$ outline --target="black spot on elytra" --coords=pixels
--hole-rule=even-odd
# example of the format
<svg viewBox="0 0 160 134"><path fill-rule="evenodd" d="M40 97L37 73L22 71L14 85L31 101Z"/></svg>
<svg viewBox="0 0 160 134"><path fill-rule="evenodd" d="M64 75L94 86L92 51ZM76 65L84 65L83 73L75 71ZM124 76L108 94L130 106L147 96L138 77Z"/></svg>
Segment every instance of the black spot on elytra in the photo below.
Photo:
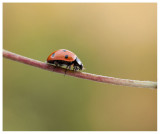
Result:
<svg viewBox="0 0 160 134"><path fill-rule="evenodd" d="M52 57L54 57L55 53L54 54L53 52Z"/></svg>
<svg viewBox="0 0 160 134"><path fill-rule="evenodd" d="M65 52L66 52L66 50L62 50Z"/></svg>
<svg viewBox="0 0 160 134"><path fill-rule="evenodd" d="M69 58L68 57L68 55L65 55L65 59Z"/></svg>

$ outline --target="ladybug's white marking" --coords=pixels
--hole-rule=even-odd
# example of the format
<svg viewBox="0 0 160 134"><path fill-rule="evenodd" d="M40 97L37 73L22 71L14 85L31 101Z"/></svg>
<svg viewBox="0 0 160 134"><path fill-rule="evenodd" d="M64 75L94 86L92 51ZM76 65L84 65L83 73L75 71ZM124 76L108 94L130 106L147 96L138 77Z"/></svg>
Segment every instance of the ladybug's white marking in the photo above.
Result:
<svg viewBox="0 0 160 134"><path fill-rule="evenodd" d="M80 66L82 64L80 60L80 59L77 58L77 62Z"/></svg>

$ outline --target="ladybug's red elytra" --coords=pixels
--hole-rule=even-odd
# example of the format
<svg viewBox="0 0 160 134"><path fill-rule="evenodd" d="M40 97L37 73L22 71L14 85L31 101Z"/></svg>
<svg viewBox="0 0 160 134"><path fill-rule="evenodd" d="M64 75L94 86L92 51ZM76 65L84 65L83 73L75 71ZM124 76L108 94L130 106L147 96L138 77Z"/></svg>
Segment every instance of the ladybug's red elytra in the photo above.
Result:
<svg viewBox="0 0 160 134"><path fill-rule="evenodd" d="M75 71L79 70L83 70L83 65L79 58L72 52L68 50L64 49L60 49L60 50L55 51L49 55L47 59L47 63L48 63L52 64L56 66L60 66L60 67L64 65L68 66L65 68L71 70L71 68L72 64L73 66L73 70Z"/></svg>

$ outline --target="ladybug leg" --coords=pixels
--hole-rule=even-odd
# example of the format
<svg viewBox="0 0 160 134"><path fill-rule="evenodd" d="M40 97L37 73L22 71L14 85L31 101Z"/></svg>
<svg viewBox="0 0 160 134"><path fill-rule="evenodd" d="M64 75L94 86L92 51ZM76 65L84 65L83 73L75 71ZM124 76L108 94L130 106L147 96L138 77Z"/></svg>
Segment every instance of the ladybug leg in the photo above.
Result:
<svg viewBox="0 0 160 134"><path fill-rule="evenodd" d="M76 70L77 72L78 68L76 65Z"/></svg>
<svg viewBox="0 0 160 134"><path fill-rule="evenodd" d="M77 70L81 70L80 69L78 65Z"/></svg>
<svg viewBox="0 0 160 134"><path fill-rule="evenodd" d="M62 64L58 64L58 67L62 67Z"/></svg>
<svg viewBox="0 0 160 134"><path fill-rule="evenodd" d="M59 63L55 61L54 63L55 67L54 68L63 66Z"/></svg>
<svg viewBox="0 0 160 134"><path fill-rule="evenodd" d="M68 69L71 70L71 65L73 64L68 64L66 68L65 73L65 75Z"/></svg>
<svg viewBox="0 0 160 134"><path fill-rule="evenodd" d="M71 64L69 67L69 70L71 70Z"/></svg>
<svg viewBox="0 0 160 134"><path fill-rule="evenodd" d="M57 62L54 62L54 66L55 64L54 69L57 67Z"/></svg>
<svg viewBox="0 0 160 134"><path fill-rule="evenodd" d="M75 67L74 65L73 71L76 71L77 69L76 65Z"/></svg>
<svg viewBox="0 0 160 134"><path fill-rule="evenodd" d="M77 66L75 66L75 71L79 70L79 67Z"/></svg>
<svg viewBox="0 0 160 134"><path fill-rule="evenodd" d="M67 65L66 70L69 68L69 65Z"/></svg>
<svg viewBox="0 0 160 134"><path fill-rule="evenodd" d="M58 62L55 61L54 63L56 67L58 66Z"/></svg>
<svg viewBox="0 0 160 134"><path fill-rule="evenodd" d="M65 70L65 75L67 71L70 66L68 64Z"/></svg>

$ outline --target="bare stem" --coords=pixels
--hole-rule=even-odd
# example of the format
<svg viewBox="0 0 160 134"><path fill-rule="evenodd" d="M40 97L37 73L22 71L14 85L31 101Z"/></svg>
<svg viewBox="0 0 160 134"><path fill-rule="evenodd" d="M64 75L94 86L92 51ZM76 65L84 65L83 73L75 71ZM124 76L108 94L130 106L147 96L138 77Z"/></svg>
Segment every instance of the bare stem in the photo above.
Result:
<svg viewBox="0 0 160 134"><path fill-rule="evenodd" d="M88 73L84 72L77 72L69 70L66 72L66 76L67 75L84 79L93 80L93 81L106 83L118 85L125 86L135 87L146 88L151 88L156 89L157 87L157 82L147 81L131 80L127 79L123 79L111 77L98 75ZM29 58L13 53L6 50L3 50L3 57L16 61L26 64L36 67L46 70L63 74L65 74L65 69L63 68L56 67L56 68L53 66L40 61L39 61Z"/></svg>

